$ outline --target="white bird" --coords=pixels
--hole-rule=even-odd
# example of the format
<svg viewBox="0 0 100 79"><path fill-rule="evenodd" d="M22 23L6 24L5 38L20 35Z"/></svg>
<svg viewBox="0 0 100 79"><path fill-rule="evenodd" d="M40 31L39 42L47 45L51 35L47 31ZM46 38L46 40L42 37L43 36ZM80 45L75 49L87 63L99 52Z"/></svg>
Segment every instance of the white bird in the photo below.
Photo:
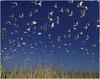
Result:
<svg viewBox="0 0 100 79"><path fill-rule="evenodd" d="M80 37L78 33L77 36L75 38L76 40L79 39L79 38Z"/></svg>
<svg viewBox="0 0 100 79"><path fill-rule="evenodd" d="M59 49L62 47L58 46Z"/></svg>
<svg viewBox="0 0 100 79"><path fill-rule="evenodd" d="M48 37L51 37L50 33L49 35L48 33Z"/></svg>
<svg viewBox="0 0 100 79"><path fill-rule="evenodd" d="M39 11L40 10L36 9L35 8L34 13L38 13Z"/></svg>
<svg viewBox="0 0 100 79"><path fill-rule="evenodd" d="M73 16L73 11L72 11L68 13L69 16Z"/></svg>
<svg viewBox="0 0 100 79"><path fill-rule="evenodd" d="M59 24L59 21L60 19L57 15L57 22L55 23Z"/></svg>
<svg viewBox="0 0 100 79"><path fill-rule="evenodd" d="M20 40L23 40L25 38L21 37Z"/></svg>
<svg viewBox="0 0 100 79"><path fill-rule="evenodd" d="M77 5L78 9L79 7L83 9L80 10L81 13L80 17L82 18L84 15L85 17L86 11L88 8L87 6L83 6L83 2L82 1Z"/></svg>
<svg viewBox="0 0 100 79"><path fill-rule="evenodd" d="M81 16L79 17L82 17L86 15L86 10L89 8L86 6L81 6L81 8L85 8L81 10Z"/></svg>
<svg viewBox="0 0 100 79"><path fill-rule="evenodd" d="M72 25L74 26L78 26L78 21L77 21Z"/></svg>
<svg viewBox="0 0 100 79"><path fill-rule="evenodd" d="M97 25L97 28L100 28L100 25Z"/></svg>
<svg viewBox="0 0 100 79"><path fill-rule="evenodd" d="M48 14L52 16L53 15L53 11L52 11Z"/></svg>
<svg viewBox="0 0 100 79"><path fill-rule="evenodd" d="M71 30L69 28L68 32L71 33Z"/></svg>
<svg viewBox="0 0 100 79"><path fill-rule="evenodd" d="M81 46L81 50L84 50L83 46L82 48Z"/></svg>
<svg viewBox="0 0 100 79"><path fill-rule="evenodd" d="M67 38L67 36L65 35L62 36L65 38Z"/></svg>
<svg viewBox="0 0 100 79"><path fill-rule="evenodd" d="M89 21L87 24L86 22L86 26L90 26L90 25Z"/></svg>
<svg viewBox="0 0 100 79"><path fill-rule="evenodd" d="M27 34L26 30L24 33L25 34Z"/></svg>
<svg viewBox="0 0 100 79"><path fill-rule="evenodd" d="M26 45L26 43L24 42L21 44Z"/></svg>
<svg viewBox="0 0 100 79"><path fill-rule="evenodd" d="M41 8L42 4L42 0L39 2L36 1L35 4L36 5L40 6Z"/></svg>
<svg viewBox="0 0 100 79"><path fill-rule="evenodd" d="M65 46L67 46L66 42L64 45Z"/></svg>
<svg viewBox="0 0 100 79"><path fill-rule="evenodd" d="M57 8L57 4L56 5L55 3L54 8Z"/></svg>
<svg viewBox="0 0 100 79"><path fill-rule="evenodd" d="M62 40L59 38L56 40L59 42Z"/></svg>
<svg viewBox="0 0 100 79"><path fill-rule="evenodd" d="M66 9L66 12L69 13L69 9Z"/></svg>
<svg viewBox="0 0 100 79"><path fill-rule="evenodd" d="M42 35L41 31L40 33L39 31L38 35Z"/></svg>
<svg viewBox="0 0 100 79"><path fill-rule="evenodd" d="M68 54L69 50L66 48L65 49L65 50Z"/></svg>
<svg viewBox="0 0 100 79"><path fill-rule="evenodd" d="M42 0L37 4L40 6L42 6Z"/></svg>
<svg viewBox="0 0 100 79"><path fill-rule="evenodd" d="M49 18L50 22L54 20L49 16L51 15L48 15L48 20Z"/></svg>
<svg viewBox="0 0 100 79"><path fill-rule="evenodd" d="M88 28L89 25L90 27L90 23L87 23L84 28L87 30Z"/></svg>
<svg viewBox="0 0 100 79"><path fill-rule="evenodd" d="M64 9L62 7L59 11L63 13L64 11Z"/></svg>
<svg viewBox="0 0 100 79"><path fill-rule="evenodd" d="M51 26L51 28L54 28L54 23L52 23Z"/></svg>
<svg viewBox="0 0 100 79"><path fill-rule="evenodd" d="M36 21L32 21L31 24L32 25L36 25L38 23Z"/></svg>
<svg viewBox="0 0 100 79"><path fill-rule="evenodd" d="M82 2L78 3L77 8L78 6L78 8L83 6L83 2L81 1Z"/></svg>
<svg viewBox="0 0 100 79"><path fill-rule="evenodd" d="M84 32L80 32L81 36L83 33Z"/></svg>
<svg viewBox="0 0 100 79"><path fill-rule="evenodd" d="M4 23L11 25L12 24L11 21L8 21Z"/></svg>
<svg viewBox="0 0 100 79"><path fill-rule="evenodd" d="M61 36L58 36L59 39L61 39Z"/></svg>
<svg viewBox="0 0 100 79"><path fill-rule="evenodd" d="M29 17L32 17L33 14L32 11L29 13Z"/></svg>
<svg viewBox="0 0 100 79"><path fill-rule="evenodd" d="M18 41L18 45L16 46L20 47L21 46L19 42Z"/></svg>
<svg viewBox="0 0 100 79"><path fill-rule="evenodd" d="M14 18L14 14L13 13L10 17L9 15L10 18Z"/></svg>
<svg viewBox="0 0 100 79"><path fill-rule="evenodd" d="M89 40L89 35L86 35L86 40L85 38L86 41Z"/></svg>
<svg viewBox="0 0 100 79"><path fill-rule="evenodd" d="M27 30L27 31L31 31L31 27L30 26Z"/></svg>
<svg viewBox="0 0 100 79"><path fill-rule="evenodd" d="M86 10L81 10L81 14L80 17L81 17L85 16L86 12Z"/></svg>
<svg viewBox="0 0 100 79"><path fill-rule="evenodd" d="M12 35L15 33L13 32L9 33Z"/></svg>
<svg viewBox="0 0 100 79"><path fill-rule="evenodd" d="M19 18L24 18L24 14L23 12L20 16L19 14Z"/></svg>
<svg viewBox="0 0 100 79"><path fill-rule="evenodd" d="M75 27L72 28L75 30L77 30L77 28Z"/></svg>
<svg viewBox="0 0 100 79"><path fill-rule="evenodd" d="M17 2L10 2L13 4L12 8L14 8L18 6Z"/></svg>
<svg viewBox="0 0 100 79"><path fill-rule="evenodd" d="M80 2L79 5L82 6L83 4L83 2Z"/></svg>
<svg viewBox="0 0 100 79"><path fill-rule="evenodd" d="M68 15L68 16L72 16L73 15L73 11L71 11L68 9L66 9L66 11Z"/></svg>

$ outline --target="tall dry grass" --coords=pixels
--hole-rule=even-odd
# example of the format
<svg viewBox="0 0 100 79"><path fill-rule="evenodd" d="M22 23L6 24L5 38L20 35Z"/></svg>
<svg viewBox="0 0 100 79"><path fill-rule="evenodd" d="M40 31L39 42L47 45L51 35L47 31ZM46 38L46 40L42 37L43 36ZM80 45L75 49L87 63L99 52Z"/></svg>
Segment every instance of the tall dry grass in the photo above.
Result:
<svg viewBox="0 0 100 79"><path fill-rule="evenodd" d="M45 68L46 67L42 65L38 65L37 68L33 69L35 70L31 69L26 71L27 70L21 70L23 69L17 70L15 69L11 71L6 71L2 69L1 70L1 78L6 78L4 79L9 78L47 78L45 79L50 78L94 78L92 79L97 78L99 79L99 73L85 72L80 72L76 73L72 72L67 72L60 68L56 69L52 68L53 67Z"/></svg>

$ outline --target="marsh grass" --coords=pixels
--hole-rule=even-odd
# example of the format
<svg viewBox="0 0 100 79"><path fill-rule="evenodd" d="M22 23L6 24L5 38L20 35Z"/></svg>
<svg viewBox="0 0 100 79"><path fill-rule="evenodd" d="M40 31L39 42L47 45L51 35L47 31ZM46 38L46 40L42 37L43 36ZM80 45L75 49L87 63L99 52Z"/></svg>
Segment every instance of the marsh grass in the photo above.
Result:
<svg viewBox="0 0 100 79"><path fill-rule="evenodd" d="M78 73L71 72L67 72L62 69L64 68L53 69L55 68L50 67L46 68L42 65L38 65L37 68L33 69L35 70L31 69L26 71L21 69L19 70L13 69L15 70L10 71L6 71L2 69L1 70L1 78L6 78L4 79L9 78L47 78L45 79L50 78L94 78L92 79L97 78L99 78L99 73L85 72L76 72Z"/></svg>

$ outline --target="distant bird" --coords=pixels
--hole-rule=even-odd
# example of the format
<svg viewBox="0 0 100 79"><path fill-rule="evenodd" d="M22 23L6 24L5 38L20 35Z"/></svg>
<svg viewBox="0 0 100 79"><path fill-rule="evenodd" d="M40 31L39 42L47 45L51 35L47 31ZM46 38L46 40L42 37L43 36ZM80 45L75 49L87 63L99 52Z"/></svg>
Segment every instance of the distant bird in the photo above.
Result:
<svg viewBox="0 0 100 79"><path fill-rule="evenodd" d="M85 38L86 41L89 40L89 35L86 35L86 40Z"/></svg>
<svg viewBox="0 0 100 79"><path fill-rule="evenodd" d="M4 23L11 25L12 24L11 21L8 21Z"/></svg>
<svg viewBox="0 0 100 79"><path fill-rule="evenodd" d="M57 8L57 4L56 5L55 3L54 8Z"/></svg>
<svg viewBox="0 0 100 79"><path fill-rule="evenodd" d="M24 14L23 12L20 16L19 14L19 18L24 18Z"/></svg>
<svg viewBox="0 0 100 79"><path fill-rule="evenodd" d="M62 7L59 11L63 13L64 11L64 9Z"/></svg>
<svg viewBox="0 0 100 79"><path fill-rule="evenodd" d="M51 28L54 28L54 23L52 23L51 26Z"/></svg>
<svg viewBox="0 0 100 79"><path fill-rule="evenodd" d="M51 15L53 15L53 11L52 11L48 13L50 14L49 15L53 16Z"/></svg>
<svg viewBox="0 0 100 79"><path fill-rule="evenodd" d="M42 4L42 0L38 1L36 1L35 4L36 5L40 6L41 8Z"/></svg>
<svg viewBox="0 0 100 79"><path fill-rule="evenodd" d="M32 25L36 25L37 23L34 19L31 24Z"/></svg>
<svg viewBox="0 0 100 79"><path fill-rule="evenodd" d="M77 21L72 25L74 26L78 26L78 21Z"/></svg>
<svg viewBox="0 0 100 79"><path fill-rule="evenodd" d="M100 28L100 25L97 25L98 28Z"/></svg>
<svg viewBox="0 0 100 79"><path fill-rule="evenodd" d="M18 6L17 2L11 2L12 4L12 8L14 8Z"/></svg>
<svg viewBox="0 0 100 79"><path fill-rule="evenodd" d="M79 38L80 37L78 33L77 36L75 38L76 40L79 39Z"/></svg>

